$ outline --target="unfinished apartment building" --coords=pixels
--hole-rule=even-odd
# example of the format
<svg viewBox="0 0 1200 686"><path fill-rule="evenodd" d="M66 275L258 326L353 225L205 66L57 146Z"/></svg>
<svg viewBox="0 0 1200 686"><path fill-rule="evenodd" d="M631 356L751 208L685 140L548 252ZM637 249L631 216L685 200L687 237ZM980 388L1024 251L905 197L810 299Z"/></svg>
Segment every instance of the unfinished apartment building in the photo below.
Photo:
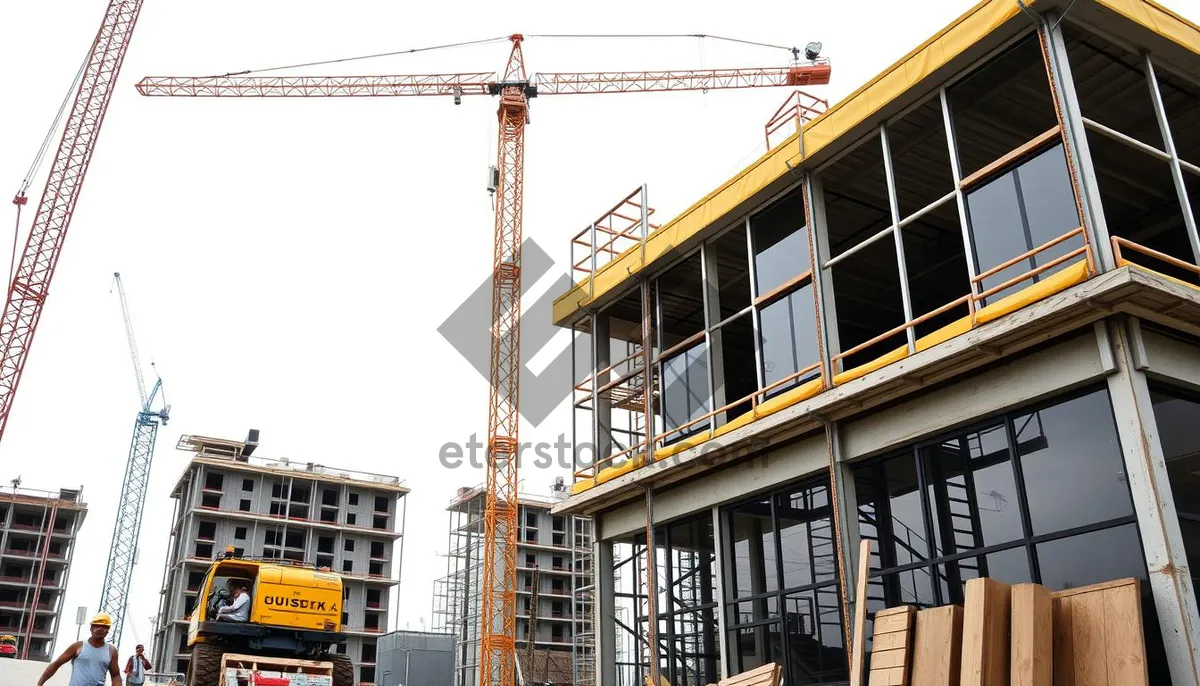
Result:
<svg viewBox="0 0 1200 686"><path fill-rule="evenodd" d="M12 635L18 640L18 657L33 660L49 660L55 655L55 642L77 534L86 516L87 506L81 501L82 489L63 489L53 492L22 488L18 479L0 492L0 635Z"/></svg>
<svg viewBox="0 0 1200 686"><path fill-rule="evenodd" d="M686 211L654 231L593 232L594 269L555 302L555 323L572 328L589 370L575 391L576 439L597 445L597 459L578 460L572 493L552 514L594 517L596 680L603 686L640 684L654 658L673 686L703 685L771 661L780 664L788 686L846 682L846 626L861 540L869 539L868 614L893 606L963 603L964 580L983 576L1062 589L1128 577L1138 578L1150 684L1197 684L1200 630L1193 576L1200 560L1200 27L1146 0L985 0ZM645 569L654 560L653 604Z"/></svg>
<svg viewBox="0 0 1200 686"><path fill-rule="evenodd" d="M567 495L567 487L560 477L548 499L521 493L519 499L517 612L516 623L516 652L521 672L527 683L566 685L584 683L576 680L578 648L590 640L591 613L574 611L579 594L590 588L591 524L587 518L552 515L549 510ZM482 540L485 494L482 487L461 488L446 510L450 513L449 548L446 577L436 581L433 614L435 631L456 635L454 686L475 686L478 682L480 583L483 554Z"/></svg>
<svg viewBox="0 0 1200 686"><path fill-rule="evenodd" d="M191 454L189 462L171 494L176 503L158 616L154 663L163 670L186 672L189 650L186 643L187 621L199 601L198 593L209 565L232 545L236 555L289 561L331 569L342 577L344 588L342 624L348 640L338 650L351 656L359 682L375 683L376 639L389 630L393 593L397 590L402 560L406 488L399 478L280 458L270 459L253 455L259 440L255 430L243 441L183 435L177 447Z"/></svg>

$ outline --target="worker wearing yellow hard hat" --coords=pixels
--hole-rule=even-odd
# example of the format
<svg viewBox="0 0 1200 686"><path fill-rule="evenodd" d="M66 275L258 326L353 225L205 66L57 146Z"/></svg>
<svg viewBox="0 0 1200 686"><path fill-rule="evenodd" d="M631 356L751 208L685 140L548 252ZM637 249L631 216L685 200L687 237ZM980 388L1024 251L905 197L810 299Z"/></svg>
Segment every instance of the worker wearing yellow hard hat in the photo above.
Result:
<svg viewBox="0 0 1200 686"><path fill-rule="evenodd" d="M112 686L123 686L121 673L119 669L117 649L105 640L113 624L112 617L106 613L99 613L93 617L90 623L90 635L87 640L74 643L48 666L38 681L36 686L42 686L55 675L59 668L70 661L72 670L69 686L104 686L107 676L111 678Z"/></svg>

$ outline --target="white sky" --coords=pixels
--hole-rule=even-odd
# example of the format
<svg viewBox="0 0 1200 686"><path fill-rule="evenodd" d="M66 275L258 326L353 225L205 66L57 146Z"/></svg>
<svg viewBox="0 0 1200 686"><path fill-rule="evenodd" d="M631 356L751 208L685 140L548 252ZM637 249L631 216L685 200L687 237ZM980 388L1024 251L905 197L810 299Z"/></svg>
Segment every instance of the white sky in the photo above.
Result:
<svg viewBox="0 0 1200 686"><path fill-rule="evenodd" d="M817 2L611 2L586 6L572 3L395 3L376 0L284 0L177 2L148 1L144 7L71 229L0 453L0 484L20 475L28 488L83 487L90 510L75 555L58 647L74 639L74 607L97 605L137 400L116 296L108 291L114 270L124 274L144 363L158 362L174 418L159 436L123 648L148 637L157 605L172 506L169 494L187 455L173 450L180 433L241 438L250 427L262 430L261 454L398 475L411 487L398 626L430 627L433 580L445 573L447 503L457 487L481 482L482 471L441 468L438 446L486 432L487 385L435 330L487 275L492 253L492 210L483 182L494 157L495 100L469 97L457 108L447 99L220 100L141 98L132 87L141 76L212 74L523 33L709 33L791 46L820 39L833 63L833 84L812 91L835 102L971 6L971 0ZM566 269L569 237L643 181L664 222L764 152L761 126L787 94L782 90L538 98L527 134L525 232ZM105 0L5 3L0 78L5 126L0 134L0 179L14 192L101 20ZM785 52L694 40L578 41L528 39L524 51L530 72L784 65ZM417 73L502 70L508 46L491 45L325 67L320 74ZM572 431L566 404L521 440L550 442ZM543 495L560 470L525 471L525 489ZM1168 7L1200 20L1200 0L1169 0ZM36 180L21 229L26 232L45 174Z"/></svg>

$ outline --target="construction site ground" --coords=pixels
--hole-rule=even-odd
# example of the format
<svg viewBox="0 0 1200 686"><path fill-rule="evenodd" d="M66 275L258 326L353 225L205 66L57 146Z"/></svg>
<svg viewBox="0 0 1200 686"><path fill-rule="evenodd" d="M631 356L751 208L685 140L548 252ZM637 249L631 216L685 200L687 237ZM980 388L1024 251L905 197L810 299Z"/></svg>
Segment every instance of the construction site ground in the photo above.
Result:
<svg viewBox="0 0 1200 686"><path fill-rule="evenodd" d="M0 686L35 686L48 663L44 662L27 660L0 660ZM47 682L47 686L67 686L70 680L70 665L65 665Z"/></svg>

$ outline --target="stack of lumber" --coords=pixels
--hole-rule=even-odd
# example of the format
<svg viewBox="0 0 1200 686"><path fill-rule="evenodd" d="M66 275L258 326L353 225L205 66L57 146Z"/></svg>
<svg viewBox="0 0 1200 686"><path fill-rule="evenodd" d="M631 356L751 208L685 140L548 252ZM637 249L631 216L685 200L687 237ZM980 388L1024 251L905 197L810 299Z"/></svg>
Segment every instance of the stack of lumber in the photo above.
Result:
<svg viewBox="0 0 1200 686"><path fill-rule="evenodd" d="M917 611L909 605L876 612L869 669L865 669L862 654L854 655L851 686L1058 686L1136 686L1148 684L1138 581L1132 578L1056 592L1035 584L1008 585L991 579L972 579L966 585L964 606L946 606ZM856 635L864 628L855 626Z"/></svg>
<svg viewBox="0 0 1200 686"><path fill-rule="evenodd" d="M720 681L717 686L779 686L781 678L781 666L774 663L768 663L757 668L739 674Z"/></svg>

